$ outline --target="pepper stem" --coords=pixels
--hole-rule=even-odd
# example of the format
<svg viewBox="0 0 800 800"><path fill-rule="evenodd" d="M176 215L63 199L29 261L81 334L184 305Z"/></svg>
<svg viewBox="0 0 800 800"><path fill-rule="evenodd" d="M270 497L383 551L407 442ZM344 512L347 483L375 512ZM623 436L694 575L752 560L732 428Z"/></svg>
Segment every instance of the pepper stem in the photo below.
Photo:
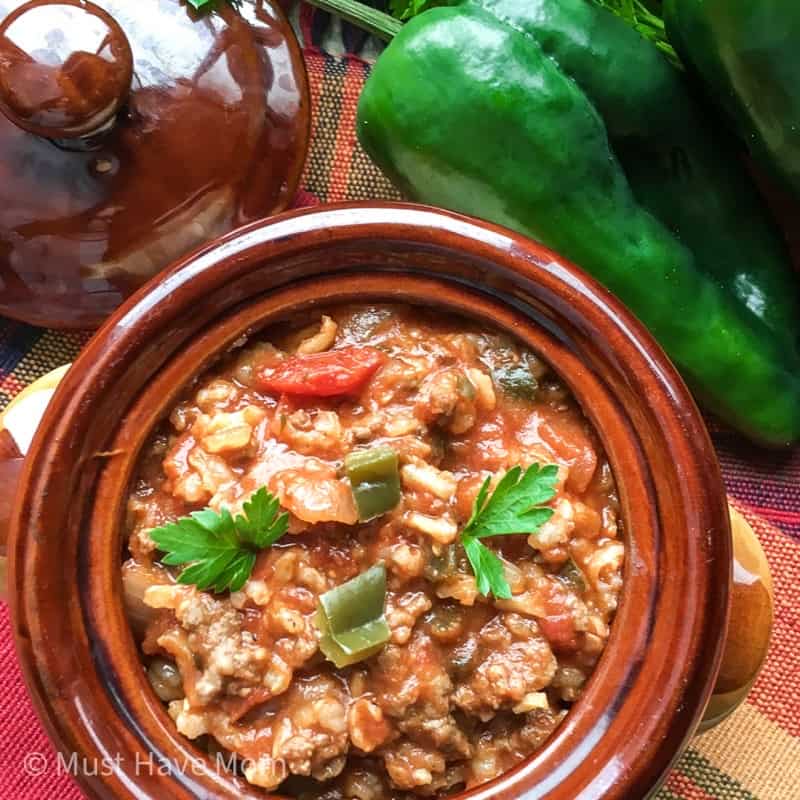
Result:
<svg viewBox="0 0 800 800"><path fill-rule="evenodd" d="M402 28L402 23L390 15L355 0L305 0L311 5L336 15L373 35L389 42Z"/></svg>

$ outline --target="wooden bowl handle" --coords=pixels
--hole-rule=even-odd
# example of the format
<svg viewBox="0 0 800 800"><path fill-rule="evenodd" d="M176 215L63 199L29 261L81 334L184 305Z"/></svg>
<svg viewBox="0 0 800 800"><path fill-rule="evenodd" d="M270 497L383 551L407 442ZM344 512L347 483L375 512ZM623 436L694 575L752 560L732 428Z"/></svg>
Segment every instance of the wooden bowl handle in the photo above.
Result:
<svg viewBox="0 0 800 800"><path fill-rule="evenodd" d="M17 395L0 415L0 599L5 599L7 594L7 549L10 520L22 466L32 438L43 416L52 394L69 367L65 365L47 374L30 385Z"/></svg>
<svg viewBox="0 0 800 800"><path fill-rule="evenodd" d="M774 599L772 579L768 563L762 547L751 526L737 510L730 506L734 561L730 619L722 664L715 688L699 728L699 733L715 726L736 709L745 699L756 679L767 654L772 627Z"/></svg>

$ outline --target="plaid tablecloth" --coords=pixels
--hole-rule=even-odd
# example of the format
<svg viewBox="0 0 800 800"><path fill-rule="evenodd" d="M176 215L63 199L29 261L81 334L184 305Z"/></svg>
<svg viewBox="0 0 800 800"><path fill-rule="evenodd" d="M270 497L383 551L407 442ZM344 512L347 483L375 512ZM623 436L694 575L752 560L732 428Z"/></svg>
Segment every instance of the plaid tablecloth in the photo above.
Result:
<svg viewBox="0 0 800 800"><path fill-rule="evenodd" d="M713 433L732 501L754 526L767 553L774 574L777 604L774 637L768 661L746 704L718 728L695 739L670 776L657 799L800 800L800 448L784 453L760 452L729 431L714 428ZM297 206L349 199L393 198L398 196L357 145L354 129L357 97L370 68L367 61L351 54L332 55L322 49L356 52L368 58L375 54L372 44L354 30L330 24L328 18L304 8L293 10L294 23L302 34L312 90L313 118L311 149ZM0 800L79 800L83 796L58 760L39 724L25 691L14 652L7 609L0 603L0 673L4 683L0 696ZM0 409L31 380L74 358L88 336L75 333L60 333L0 319Z"/></svg>

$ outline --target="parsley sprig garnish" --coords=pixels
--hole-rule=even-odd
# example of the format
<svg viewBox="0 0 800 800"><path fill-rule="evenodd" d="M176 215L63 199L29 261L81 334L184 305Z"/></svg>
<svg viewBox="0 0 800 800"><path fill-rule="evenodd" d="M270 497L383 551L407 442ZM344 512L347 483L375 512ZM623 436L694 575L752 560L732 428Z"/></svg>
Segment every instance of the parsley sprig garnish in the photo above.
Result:
<svg viewBox="0 0 800 800"><path fill-rule="evenodd" d="M243 515L232 516L225 507L218 513L210 509L193 512L188 516L148 532L158 548L166 553L161 563L174 566L187 565L177 578L180 583L194 584L201 590L212 589L218 593L226 590L239 591L251 575L258 551L272 545L287 532L289 513L279 513L279 501L263 486L243 504Z"/></svg>
<svg viewBox="0 0 800 800"><path fill-rule="evenodd" d="M507 471L489 497L490 478L486 479L480 489L474 503L472 513L460 537L475 576L478 589L485 597L491 591L497 599L510 599L512 594L504 573L503 562L492 550L482 543L481 539L505 534L534 533L553 515L553 509L541 506L554 497L558 468L554 465L543 466L533 464L524 471L518 465Z"/></svg>

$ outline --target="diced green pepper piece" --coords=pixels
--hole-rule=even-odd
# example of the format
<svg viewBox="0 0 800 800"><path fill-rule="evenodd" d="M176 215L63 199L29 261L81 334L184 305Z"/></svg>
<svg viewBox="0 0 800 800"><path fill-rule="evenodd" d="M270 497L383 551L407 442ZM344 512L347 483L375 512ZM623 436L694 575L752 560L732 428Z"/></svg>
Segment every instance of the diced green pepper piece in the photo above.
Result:
<svg viewBox="0 0 800 800"><path fill-rule="evenodd" d="M570 587L579 592L584 592L587 588L584 574L573 559L569 558L560 571L559 575Z"/></svg>
<svg viewBox="0 0 800 800"><path fill-rule="evenodd" d="M376 565L350 580L332 589L320 596L320 605L324 612L332 635L336 636L363 626L383 617L386 591L386 573L384 565Z"/></svg>
<svg viewBox="0 0 800 800"><path fill-rule="evenodd" d="M538 382L525 362L498 366L493 371L493 377L496 383L509 395L518 399L531 400L535 398Z"/></svg>
<svg viewBox="0 0 800 800"><path fill-rule="evenodd" d="M425 566L423 574L426 579L432 582L443 581L458 574L457 546L453 544L447 546L438 554L432 553L428 561Z"/></svg>
<svg viewBox="0 0 800 800"><path fill-rule="evenodd" d="M319 646L324 656L338 668L345 667L366 659L377 653L384 645L384 641L368 649L354 654L348 654L339 646L330 633L324 611L320 608L316 613L314 620L322 635L320 639Z"/></svg>
<svg viewBox="0 0 800 800"><path fill-rule="evenodd" d="M376 647L380 648L390 638L390 631L384 617L382 615L379 619L373 620L359 627L333 635L334 640L347 655L357 655Z"/></svg>
<svg viewBox="0 0 800 800"><path fill-rule="evenodd" d="M345 471L351 485L360 521L368 521L394 508L400 500L401 493L397 454L390 446L380 446L370 449L353 451L346 456L344 461Z"/></svg>
<svg viewBox="0 0 800 800"><path fill-rule="evenodd" d="M320 643L321 651L337 666L345 666L367 658L380 650L390 637L390 631L384 617L384 610L386 591L386 573L384 565L377 565L345 583L327 592L320 597L320 605L315 619L322 636Z"/></svg>

